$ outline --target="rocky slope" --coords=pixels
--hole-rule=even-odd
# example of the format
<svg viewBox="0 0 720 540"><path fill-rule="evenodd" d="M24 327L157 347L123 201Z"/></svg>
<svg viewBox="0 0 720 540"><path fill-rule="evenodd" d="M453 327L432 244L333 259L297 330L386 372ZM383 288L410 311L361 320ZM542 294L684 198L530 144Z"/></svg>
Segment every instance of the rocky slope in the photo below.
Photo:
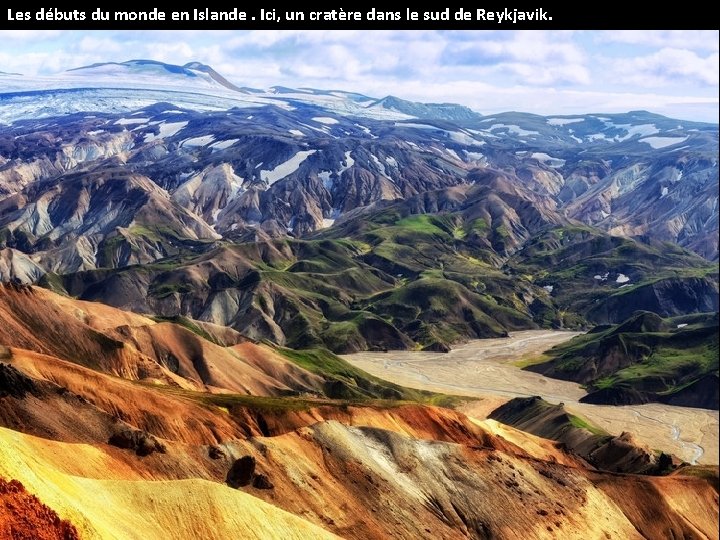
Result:
<svg viewBox="0 0 720 540"><path fill-rule="evenodd" d="M310 534L321 537L316 525L347 538L383 538L388 534L453 538L460 534L478 537L517 538L519 534L542 538L571 537L587 531L633 538L663 533L681 535L704 534L712 538L717 494L706 480L690 477L644 478L595 472L553 443L529 440L525 451L523 432L514 432L512 443L453 411L413 406L397 407L316 405L298 409L290 405L252 405L229 396L212 408L202 396L134 385L77 367L68 370L62 363L13 348L10 365L32 376L36 392L2 398L3 425L35 433L45 423L43 440L0 428L0 474L21 480L87 537L128 534L142 526L147 538L159 537L170 523L180 531L200 531L209 538L227 538L232 529L269 537ZM143 455L116 443L108 434L117 433L118 413L126 425L162 442L162 451ZM652 519L629 509L660 503L665 511ZM108 495L100 508L90 495L100 489ZM152 525L140 525L139 516L151 517ZM216 512L207 513L208 504L216 504ZM166 415L172 410L181 423ZM652 492L652 502L640 494ZM238 487L234 490L223 486L226 482ZM27 475L29 461L35 474Z"/></svg>
<svg viewBox="0 0 720 540"><path fill-rule="evenodd" d="M351 210L383 200L406 198L441 188L474 182L477 167L504 174L512 185L528 188L554 205L561 214L617 235L676 242L711 260L717 259L717 126L674 120L641 111L604 116L544 117L516 112L486 117L457 105L412 103L393 97L374 99L352 93L276 88L266 91L235 87L206 65L173 66L145 60L85 67L36 89L30 79L16 82L23 91L6 94L0 113L7 109L9 125L0 129L0 194L14 195L34 182L90 168L116 170L120 161L123 171L150 179L219 234L230 238L233 232L262 230L275 236L302 235L324 228ZM27 232L21 223L0 224L0 230ZM59 116L47 118L45 99L50 99ZM120 107L121 97L137 108ZM48 249L40 244L33 251Z"/></svg>
<svg viewBox="0 0 720 540"><path fill-rule="evenodd" d="M13 121L0 128L0 281L16 279L148 314L170 317L184 316L235 328L245 335L295 347L324 346L336 351L422 347L441 351L464 339L497 336L517 328L582 326L589 323L618 323L630 315L628 306L670 316L718 309L717 268L677 246L686 246L707 259L717 259L717 131L715 126L673 120L643 112L601 116L547 117L510 112L488 118L457 105L413 103L390 97L378 100L351 93L279 88L263 91L233 86L210 68L196 63L180 66L137 60L86 67L66 74L27 94L34 82L18 79L19 92L6 95L0 108L15 105ZM47 98L55 102L56 117L37 112ZM119 95L136 105L119 109Z"/></svg>
<svg viewBox="0 0 720 540"><path fill-rule="evenodd" d="M0 345L31 350L129 380L151 384L158 383L185 390L275 397L288 396L325 397L349 399L410 399L422 402L439 399L432 394L405 389L362 372L326 350L314 349L294 351L255 342L228 328L184 318L152 319L92 302L79 301L60 296L44 289L14 284L0 285Z"/></svg>
<svg viewBox="0 0 720 540"><path fill-rule="evenodd" d="M29 539L46 540L76 540L80 538L76 528L67 521L60 519L56 513L45 505L36 497L28 493L22 484L16 480L6 481L0 477L0 537L21 540Z"/></svg>
<svg viewBox="0 0 720 540"><path fill-rule="evenodd" d="M490 413L489 418L512 426L523 431L559 442L569 451L581 457L598 469L618 472L656 475L666 473L674 468L673 457L663 453L657 453L637 443L630 432L624 432L618 436L612 436L582 419L567 412L562 404L552 405L537 397L513 399Z"/></svg>
<svg viewBox="0 0 720 540"><path fill-rule="evenodd" d="M243 334L298 348L323 346L340 353L371 349L404 349L419 346L442 350L466 339L501 336L512 330L542 327L579 327L587 321L622 321L631 297L634 309L643 308L669 315L718 309L717 270L706 261L683 250L605 235L597 230L568 223L553 211L553 206L531 192L509 184L504 176L488 173L473 186L461 186L356 210L335 226L306 240L258 238L238 244L222 243L198 256L189 251L158 264L43 276L42 284L75 296L149 314L184 316L232 327Z"/></svg>
<svg viewBox="0 0 720 540"><path fill-rule="evenodd" d="M350 367L326 351L291 351L255 344L232 332L194 321L158 322L96 303L66 298L42 289L14 284L0 288L0 369L0 478L17 480L86 538L135 535L140 529L145 538L163 538L170 527L182 534L224 539L239 534L261 538L328 537L363 538L408 537L456 538L460 535L478 538L574 537L582 533L639 538L666 534L714 537L718 495L710 480L716 471L659 477L612 474L601 469L652 472L647 451L627 439L580 437L592 451L583 459L578 447L542 439L491 420L479 420L428 403L453 403L449 398L390 385ZM636 510L660 504L664 511L652 516ZM24 534L34 535L33 524L22 525Z"/></svg>

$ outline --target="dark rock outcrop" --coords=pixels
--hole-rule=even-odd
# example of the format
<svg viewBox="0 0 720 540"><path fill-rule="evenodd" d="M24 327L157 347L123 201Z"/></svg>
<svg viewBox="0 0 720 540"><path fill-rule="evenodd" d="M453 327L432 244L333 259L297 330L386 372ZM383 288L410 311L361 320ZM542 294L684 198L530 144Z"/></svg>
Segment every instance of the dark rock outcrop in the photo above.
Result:
<svg viewBox="0 0 720 540"><path fill-rule="evenodd" d="M274 488L273 484L265 474L257 474L253 480L253 485L256 489L269 490Z"/></svg>
<svg viewBox="0 0 720 540"><path fill-rule="evenodd" d="M563 404L553 405L537 396L513 399L492 412L488 417L538 436L559 442L565 450L583 458L590 464L599 469L614 472L653 475L664 474L670 471L673 461L667 456L657 456L649 449L637 443L628 432L615 438L591 426L581 419L566 412Z"/></svg>
<svg viewBox="0 0 720 540"><path fill-rule="evenodd" d="M8 396L21 399L28 394L32 394L36 395L39 391L33 380L26 376L11 365L0 363L0 398ZM0 350L1 355L3 350Z"/></svg>
<svg viewBox="0 0 720 540"><path fill-rule="evenodd" d="M658 401L671 405L690 407L694 407L717 410L720 409L720 381L717 373L712 373L704 376L694 382L671 394L658 396Z"/></svg>
<svg viewBox="0 0 720 540"><path fill-rule="evenodd" d="M584 396L579 400L583 403L610 405L628 405L645 404L651 402L651 397L647 393L636 390L632 388L620 387L612 387L598 390Z"/></svg>
<svg viewBox="0 0 720 540"><path fill-rule="evenodd" d="M156 452L165 454L167 452L165 445L159 441L152 435L144 431L135 429L125 426L119 428L111 436L108 443L114 446L125 449L133 450L137 455L142 457L150 455Z"/></svg>
<svg viewBox="0 0 720 540"><path fill-rule="evenodd" d="M231 467L227 474L226 483L231 487L236 488L251 486L257 489L266 490L274 489L274 485L266 474L256 473L256 461L254 457L247 455L236 460Z"/></svg>
<svg viewBox="0 0 720 540"><path fill-rule="evenodd" d="M253 481L256 464L255 458L251 456L244 456L234 462L227 474L226 482L230 487L237 488L250 485Z"/></svg>
<svg viewBox="0 0 720 540"><path fill-rule="evenodd" d="M211 459L216 460L222 459L226 457L225 453L220 447L216 446L210 446L208 450L208 455Z"/></svg>
<svg viewBox="0 0 720 540"><path fill-rule="evenodd" d="M428 352L449 353L452 349L445 343L436 341L423 348L422 350Z"/></svg>

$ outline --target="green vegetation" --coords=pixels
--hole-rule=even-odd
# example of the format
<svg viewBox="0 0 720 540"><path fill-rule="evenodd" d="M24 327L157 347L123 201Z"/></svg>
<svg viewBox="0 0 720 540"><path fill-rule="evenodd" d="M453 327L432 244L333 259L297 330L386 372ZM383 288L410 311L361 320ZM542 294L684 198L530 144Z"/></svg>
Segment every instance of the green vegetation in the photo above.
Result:
<svg viewBox="0 0 720 540"><path fill-rule="evenodd" d="M155 316L151 318L159 323L167 322L179 325L192 332L200 337L217 345L222 346L224 345L219 342L210 334L195 322L188 318L180 316L163 317L161 316Z"/></svg>
<svg viewBox="0 0 720 540"><path fill-rule="evenodd" d="M584 429L597 436L605 437L609 435L607 432L596 426L592 424L586 420L576 415L568 414L570 424L575 428Z"/></svg>
<svg viewBox="0 0 720 540"><path fill-rule="evenodd" d="M521 369L531 366L535 365L542 364L550 360L550 356L546 354L541 354L539 355L523 358L512 363L512 365Z"/></svg>
<svg viewBox="0 0 720 540"><path fill-rule="evenodd" d="M654 400L660 400L677 394L706 376L718 373L720 352L718 344L718 314L698 314L670 319L663 319L650 312L638 312L620 325L611 326L577 337L546 352L547 361L543 363L528 364L529 369L551 376L576 381L587 385L590 391L632 389Z"/></svg>
<svg viewBox="0 0 720 540"><path fill-rule="evenodd" d="M362 402L377 399L400 401L448 407L452 407L465 399L431 392L411 389L390 383L369 374L353 366L341 358L326 349L295 350L286 348L277 348L278 352L299 366L326 379L325 392L328 397Z"/></svg>
<svg viewBox="0 0 720 540"><path fill-rule="evenodd" d="M632 240L613 237L586 226L548 226L531 236L529 231L505 215L493 216L489 209L428 214L411 214L406 204L396 203L318 233L309 239L281 239L235 244L223 242L210 249L179 242L172 230L137 224L121 235L107 239L102 248L106 262L128 256L136 242L157 243L169 238L178 254L151 264L86 272L81 281L69 275L48 285L78 295L89 287L102 290L105 280L117 278L107 290L126 283L131 295L143 290L148 311L156 311L177 296L185 306L203 306L217 295L227 295L220 303L252 311L247 318L267 317L280 327L289 348L324 347L341 354L365 349L407 349L431 347L440 351L466 339L502 336L513 330L536 328L584 328L593 320L615 319L639 297L653 297L652 287L665 287L670 279L680 288L710 286L718 279L707 262L676 247L652 247ZM631 278L628 283L617 283L619 272Z"/></svg>
<svg viewBox="0 0 720 540"><path fill-rule="evenodd" d="M633 313L630 308L637 297L643 297L643 287L662 286L670 280L686 281L693 278L717 280L713 273L717 274L717 266L673 245L650 246L627 238L609 236L587 226L569 226L550 230L529 241L522 252L513 257L510 264L519 274L539 277L534 281L539 285L553 286L552 299L563 311L575 314L592 321L605 319L608 313L620 312L623 319ZM616 279L622 273L630 279L627 283L618 283Z"/></svg>

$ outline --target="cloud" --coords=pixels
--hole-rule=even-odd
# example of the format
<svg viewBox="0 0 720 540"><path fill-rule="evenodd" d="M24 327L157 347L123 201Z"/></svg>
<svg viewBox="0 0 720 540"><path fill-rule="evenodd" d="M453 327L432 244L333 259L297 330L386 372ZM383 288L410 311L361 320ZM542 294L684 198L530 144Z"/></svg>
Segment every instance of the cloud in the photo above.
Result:
<svg viewBox="0 0 720 540"><path fill-rule="evenodd" d="M718 51L720 47L720 33L716 30L660 30L656 31L622 30L617 31L598 33L598 37L600 42L611 42L654 47L663 47L696 50L713 51Z"/></svg>
<svg viewBox="0 0 720 540"><path fill-rule="evenodd" d="M615 70L619 77L623 77L625 81L639 86L650 87L665 87L681 81L686 84L690 82L712 87L717 87L720 81L720 57L718 53L710 54L704 57L693 51L685 49L664 48L654 53L646 56L629 59L624 59L615 62Z"/></svg>
<svg viewBox="0 0 720 540"><path fill-rule="evenodd" d="M490 39L463 40L449 43L443 55L443 60L447 65L472 66L484 71L486 75L508 75L517 83L524 83L541 85L568 84L588 84L591 79L589 70L586 64L587 56L581 48L571 40L572 34L563 32L550 33L534 32L502 32L494 34Z"/></svg>
<svg viewBox="0 0 720 540"><path fill-rule="evenodd" d="M45 40L54 39L62 35L62 31L58 30L0 30L0 41L5 42L28 42L33 43Z"/></svg>

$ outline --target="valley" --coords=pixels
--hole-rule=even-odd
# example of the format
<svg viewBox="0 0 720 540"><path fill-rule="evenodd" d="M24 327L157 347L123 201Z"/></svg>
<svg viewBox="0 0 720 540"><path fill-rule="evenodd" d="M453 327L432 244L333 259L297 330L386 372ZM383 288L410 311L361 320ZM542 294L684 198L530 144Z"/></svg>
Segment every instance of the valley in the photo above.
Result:
<svg viewBox="0 0 720 540"><path fill-rule="evenodd" d="M407 387L465 396L484 398L478 403L470 403L461 409L471 416L478 415L481 419L504 401L512 397L540 396L551 403L564 403L567 409L578 414L597 426L611 433L627 430L648 446L674 454L690 462L718 464L718 411L657 404L618 406L593 405L578 402L587 393L578 384L547 377L520 369L517 365L524 359L533 359L553 346L564 342L579 334L568 332L539 330L514 332L507 338L475 340L456 347L447 354L408 351L364 352L343 356L353 365L378 377Z"/></svg>
<svg viewBox="0 0 720 540"><path fill-rule="evenodd" d="M484 114L457 103L428 103L331 89L239 86L204 63L169 64L154 60L103 61L42 77L0 72L0 538L83 539L249 538L446 539L718 539L718 309L718 124L672 118L643 110L544 116L521 112Z"/></svg>

